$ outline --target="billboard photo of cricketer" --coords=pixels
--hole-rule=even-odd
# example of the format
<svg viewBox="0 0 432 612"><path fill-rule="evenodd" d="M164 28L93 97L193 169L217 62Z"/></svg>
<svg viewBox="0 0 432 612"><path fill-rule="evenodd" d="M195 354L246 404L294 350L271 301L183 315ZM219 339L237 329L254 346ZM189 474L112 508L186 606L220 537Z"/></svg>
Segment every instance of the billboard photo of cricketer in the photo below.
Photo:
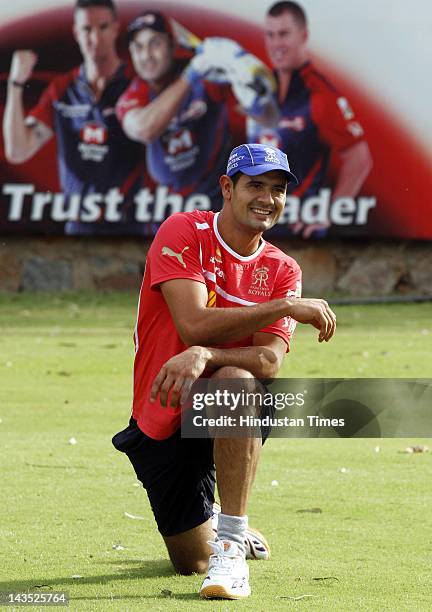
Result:
<svg viewBox="0 0 432 612"><path fill-rule="evenodd" d="M220 210L219 176L224 173L230 149L243 142L259 142L284 149L300 184L289 188L284 213L271 233L280 238L371 237L431 240L432 130L428 107L432 85L426 78L432 43L426 29L432 8L423 0L414 12L400 0L393 3L391 12L373 0L347 6L342 0L289 3L189 1L181 5L162 1L156 5L120 0L92 11L68 1L20 0L2 7L0 104L3 124L0 151L0 232L4 235L153 235L166 216L182 210ZM149 63L146 58L155 40L158 46ZM386 24L386 47L382 47L382 23Z"/></svg>

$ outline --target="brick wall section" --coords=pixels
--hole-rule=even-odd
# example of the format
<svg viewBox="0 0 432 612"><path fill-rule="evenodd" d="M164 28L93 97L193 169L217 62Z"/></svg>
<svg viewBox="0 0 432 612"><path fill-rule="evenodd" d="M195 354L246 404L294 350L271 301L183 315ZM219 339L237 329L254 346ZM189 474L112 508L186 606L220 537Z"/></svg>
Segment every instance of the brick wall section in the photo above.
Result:
<svg viewBox="0 0 432 612"><path fill-rule="evenodd" d="M46 238L16 238L2 237L0 241L0 290L9 292L38 290L45 291L92 289L111 290L138 290L142 278L149 241L141 239L97 239L64 237ZM432 242L344 242L340 241L307 243L298 241L286 242L274 241L277 246L295 258L303 268L304 278L304 294L324 297L335 292L349 296L365 297L401 294L432 295Z"/></svg>

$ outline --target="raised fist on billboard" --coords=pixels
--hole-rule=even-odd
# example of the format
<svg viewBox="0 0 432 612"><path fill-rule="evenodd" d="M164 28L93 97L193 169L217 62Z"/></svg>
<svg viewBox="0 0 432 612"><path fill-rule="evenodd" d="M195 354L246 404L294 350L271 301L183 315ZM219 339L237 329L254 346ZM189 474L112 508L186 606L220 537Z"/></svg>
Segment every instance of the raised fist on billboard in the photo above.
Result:
<svg viewBox="0 0 432 612"><path fill-rule="evenodd" d="M13 53L9 78L11 81L22 84L28 81L38 60L37 54L31 50L18 50Z"/></svg>

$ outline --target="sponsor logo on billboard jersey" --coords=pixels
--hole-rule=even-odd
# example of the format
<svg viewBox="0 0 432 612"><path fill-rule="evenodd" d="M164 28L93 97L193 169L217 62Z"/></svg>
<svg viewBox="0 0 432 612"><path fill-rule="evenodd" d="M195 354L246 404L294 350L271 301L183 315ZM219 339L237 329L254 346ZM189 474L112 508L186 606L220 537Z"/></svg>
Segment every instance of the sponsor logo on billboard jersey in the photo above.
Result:
<svg viewBox="0 0 432 612"><path fill-rule="evenodd" d="M64 118L71 118L88 117L91 110L91 104L75 104L71 105L58 101L53 103L55 108Z"/></svg>
<svg viewBox="0 0 432 612"><path fill-rule="evenodd" d="M80 131L80 137L81 141L78 145L78 149L84 162L85 161L102 162L108 152L109 148L105 143L108 141L108 130L104 125L94 122L84 124Z"/></svg>
<svg viewBox="0 0 432 612"><path fill-rule="evenodd" d="M181 172L194 166L198 160L200 151L200 147L195 141L194 135L188 128L169 131L165 134L162 140L165 150L164 162L168 167L171 173Z"/></svg>
<svg viewBox="0 0 432 612"><path fill-rule="evenodd" d="M178 253L174 251L169 247L165 246L163 246L161 252L163 256L165 255L176 258L181 265L185 268L187 267L184 261L183 257L183 253L190 248L189 247L189 246L184 247L182 251Z"/></svg>
<svg viewBox="0 0 432 612"><path fill-rule="evenodd" d="M81 128L80 133L80 137L82 142L89 144L93 144L102 145L107 141L108 135L107 129L103 125L96 123L87 123Z"/></svg>
<svg viewBox="0 0 432 612"><path fill-rule="evenodd" d="M178 154L191 149L193 145L193 140L192 133L187 129L183 129L172 133L169 135L167 143L167 150L168 154L173 155L178 155Z"/></svg>

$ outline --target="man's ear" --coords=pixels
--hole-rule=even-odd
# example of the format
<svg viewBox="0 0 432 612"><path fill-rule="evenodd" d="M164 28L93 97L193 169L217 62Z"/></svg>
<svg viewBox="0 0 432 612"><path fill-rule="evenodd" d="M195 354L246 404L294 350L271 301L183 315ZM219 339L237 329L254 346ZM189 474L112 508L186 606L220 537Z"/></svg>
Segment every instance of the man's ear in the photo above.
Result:
<svg viewBox="0 0 432 612"><path fill-rule="evenodd" d="M231 179L228 175L222 175L219 180L219 183L221 188L222 196L224 200L231 200L234 187L233 181Z"/></svg>

